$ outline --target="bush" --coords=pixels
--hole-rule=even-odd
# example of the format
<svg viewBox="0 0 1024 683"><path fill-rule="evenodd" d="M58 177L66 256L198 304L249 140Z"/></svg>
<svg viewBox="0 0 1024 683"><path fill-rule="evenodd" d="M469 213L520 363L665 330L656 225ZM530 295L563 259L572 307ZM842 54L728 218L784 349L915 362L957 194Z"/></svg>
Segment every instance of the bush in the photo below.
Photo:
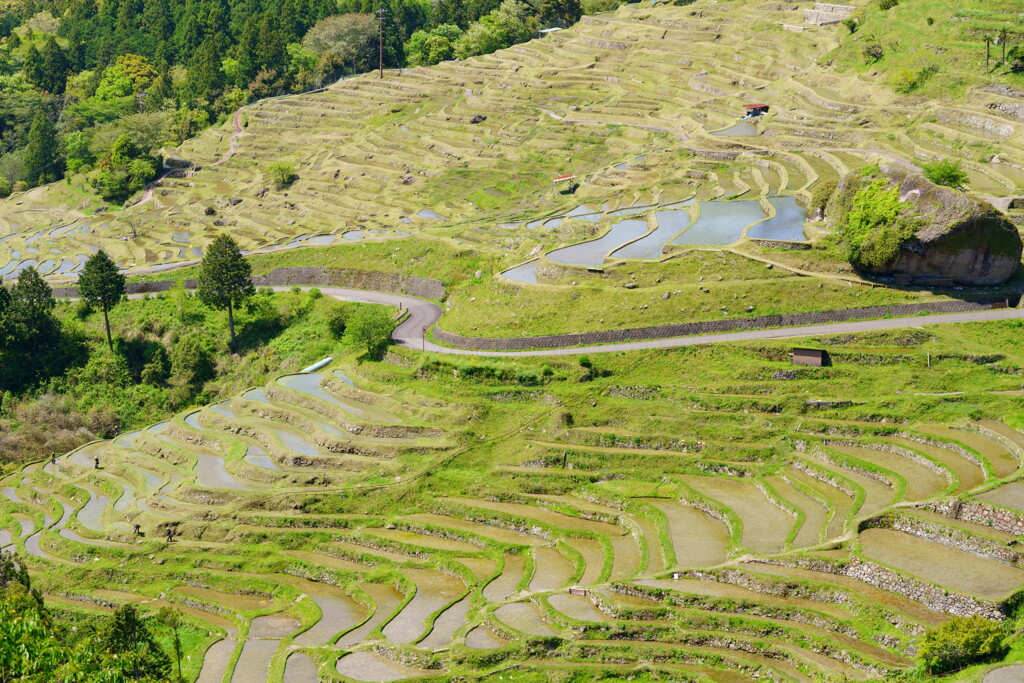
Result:
<svg viewBox="0 0 1024 683"><path fill-rule="evenodd" d="M842 23L847 29L850 34L852 34L856 32L858 28L858 23L855 19L851 18L846 18Z"/></svg>
<svg viewBox="0 0 1024 683"><path fill-rule="evenodd" d="M880 61L884 56L884 49L880 43L872 43L865 46L863 50L863 55L867 63L874 63Z"/></svg>
<svg viewBox="0 0 1024 683"><path fill-rule="evenodd" d="M274 184L276 189L280 190L285 188L292 184L298 177L294 164L283 161L279 161L271 164L266 168L266 174L271 179Z"/></svg>
<svg viewBox="0 0 1024 683"><path fill-rule="evenodd" d="M955 161L947 159L922 165L925 177L930 181L936 184L959 189L966 185L969 179L968 174L963 170L961 161Z"/></svg>
<svg viewBox="0 0 1024 683"><path fill-rule="evenodd" d="M881 10L884 11L891 9L899 4L899 0L879 0L878 4Z"/></svg>
<svg viewBox="0 0 1024 683"><path fill-rule="evenodd" d="M380 360L390 343L394 322L387 309L379 306L360 306L347 321L344 337L345 343L357 347L364 348L371 359Z"/></svg>
<svg viewBox="0 0 1024 683"><path fill-rule="evenodd" d="M343 305L333 306L328 314L327 321L328 329L333 338L341 340L344 335L349 314L349 310L347 306Z"/></svg>
<svg viewBox="0 0 1024 683"><path fill-rule="evenodd" d="M878 178L857 192L848 211L843 216L839 231L848 248L847 256L852 265L860 269L883 267L895 259L903 242L914 233L913 223L901 215L904 205L899 199L899 187L889 189L887 178Z"/></svg>
<svg viewBox="0 0 1024 683"><path fill-rule="evenodd" d="M1011 72L1018 73L1024 72L1024 45L1016 45L1007 52L1007 62Z"/></svg>
<svg viewBox="0 0 1024 683"><path fill-rule="evenodd" d="M838 179L834 178L828 178L815 185L812 195L809 207L812 212L820 211L823 216L828 203L835 194L838 184Z"/></svg>
<svg viewBox="0 0 1024 683"><path fill-rule="evenodd" d="M938 628L927 631L921 641L919 648L919 657L922 664L929 673L936 674L958 669L976 663L998 660L1004 656L1007 650L1003 642L1004 630L1001 625L974 614L970 617L955 617Z"/></svg>

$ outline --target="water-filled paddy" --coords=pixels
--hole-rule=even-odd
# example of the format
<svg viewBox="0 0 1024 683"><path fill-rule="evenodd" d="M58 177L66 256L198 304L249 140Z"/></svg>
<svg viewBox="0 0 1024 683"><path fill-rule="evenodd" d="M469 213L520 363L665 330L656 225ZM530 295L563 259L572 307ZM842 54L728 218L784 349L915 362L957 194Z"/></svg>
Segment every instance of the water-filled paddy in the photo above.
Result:
<svg viewBox="0 0 1024 683"><path fill-rule="evenodd" d="M327 643L338 633L350 629L364 620L367 615L367 610L347 593L338 588L325 584L309 581L289 578L289 582L301 590L315 602L321 611L321 619L309 629L296 637L293 642L311 645L322 645Z"/></svg>
<svg viewBox="0 0 1024 683"><path fill-rule="evenodd" d="M701 202L700 207L700 215L693 225L672 241L672 244L704 246L715 246L726 245L739 240L748 226L765 218L765 214L758 201L750 200L741 201L721 201Z"/></svg>
<svg viewBox="0 0 1024 683"><path fill-rule="evenodd" d="M1014 472L1019 466L1017 459L1006 447L994 440L974 431L934 425L929 425L918 428L920 431L960 443L975 451L988 461L997 477L1005 477Z"/></svg>
<svg viewBox="0 0 1024 683"><path fill-rule="evenodd" d="M818 544L828 522L828 509L813 498L792 485L781 477L768 477L767 481L780 496L804 512L805 518L793 541L793 547L805 547Z"/></svg>
<svg viewBox="0 0 1024 683"><path fill-rule="evenodd" d="M439 670L429 670L410 667L372 652L364 650L347 655L337 661L337 671L344 676L360 681L371 683L394 681L415 677L443 673Z"/></svg>
<svg viewBox="0 0 1024 683"><path fill-rule="evenodd" d="M574 564L554 547L536 547L534 551L534 572L529 585L530 590L537 591L553 590L565 586L576 570Z"/></svg>
<svg viewBox="0 0 1024 683"><path fill-rule="evenodd" d="M950 480L945 476L907 457L894 453L873 448L849 446L834 446L835 449L888 470L903 478L907 482L906 499L911 500L920 500L936 495L949 486Z"/></svg>
<svg viewBox="0 0 1024 683"><path fill-rule="evenodd" d="M980 466L972 462L950 449L931 444L922 443L909 439L891 436L888 440L910 449L918 451L945 465L958 476L959 485L954 493L970 490L980 485L984 480L984 472Z"/></svg>
<svg viewBox="0 0 1024 683"><path fill-rule="evenodd" d="M214 643L207 651L204 658L201 673L196 683L221 683L226 673L230 658L237 644L233 638L227 638Z"/></svg>
<svg viewBox="0 0 1024 683"><path fill-rule="evenodd" d="M279 645L279 641L251 638L245 642L240 656L234 667L231 680L232 683L250 683L264 678L269 670L271 660Z"/></svg>
<svg viewBox="0 0 1024 683"><path fill-rule="evenodd" d="M461 626L465 625L471 602L471 598L467 597L446 610L435 619L433 627L428 636L418 643L417 647L428 649L436 649L448 644L452 639L454 634Z"/></svg>
<svg viewBox="0 0 1024 683"><path fill-rule="evenodd" d="M757 552L772 553L782 550L787 537L795 522L794 518L772 503L751 481L733 481L715 477L686 477L684 481L699 492L718 501L735 511L744 524L741 541L746 547Z"/></svg>
<svg viewBox="0 0 1024 683"><path fill-rule="evenodd" d="M685 506L674 500L660 499L642 499L665 514L669 534L676 557L676 566L687 567L702 567L716 565L726 561L729 542L729 533L725 526L705 513L690 506ZM649 544L657 543L658 536L647 539Z"/></svg>
<svg viewBox="0 0 1024 683"><path fill-rule="evenodd" d="M1016 481L998 487L975 496L979 500L997 505L1003 507L1024 512L1024 481Z"/></svg>
<svg viewBox="0 0 1024 683"><path fill-rule="evenodd" d="M508 599L518 591L518 586L524 577L525 558L520 555L505 555L502 573L496 578L485 586L483 590L483 595L489 602L500 602Z"/></svg>
<svg viewBox="0 0 1024 683"><path fill-rule="evenodd" d="M303 653L294 653L288 657L283 680L286 683L309 683L319 680L318 673L318 669L314 661L307 655Z"/></svg>
<svg viewBox="0 0 1024 683"><path fill-rule="evenodd" d="M569 617L576 620L597 622L610 621L610 617L598 609L587 597L565 593L559 593L549 596L548 600L552 607Z"/></svg>
<svg viewBox="0 0 1024 683"><path fill-rule="evenodd" d="M606 255L626 242L636 239L644 235L648 230L646 222L638 220L627 220L613 225L609 231L600 238L555 250L546 254L549 260L559 263L582 266L600 266L603 262Z"/></svg>
<svg viewBox="0 0 1024 683"><path fill-rule="evenodd" d="M674 237L692 223L691 213L681 209L655 212L657 228L649 234L615 251L611 256L617 258L658 259L663 255L663 247ZM679 206L689 206L693 201L687 201Z"/></svg>
<svg viewBox="0 0 1024 683"><path fill-rule="evenodd" d="M536 270L539 261L535 259L519 266L502 272L501 276L513 281L534 284L538 283Z"/></svg>
<svg viewBox="0 0 1024 683"><path fill-rule="evenodd" d="M951 589L988 599L999 599L1024 583L1024 571L999 561L965 552L911 535L887 529L867 529L860 534L859 541L865 556L904 572Z"/></svg>
<svg viewBox="0 0 1024 683"><path fill-rule="evenodd" d="M318 373L308 373L284 376L278 379L278 383L293 390L307 394L338 407L344 411L360 419L375 422L399 422L398 418L388 413L364 404L343 399L328 392L321 386L322 374Z"/></svg>
<svg viewBox="0 0 1024 683"><path fill-rule="evenodd" d="M236 479L226 471L224 461L221 457L201 452L195 451L197 462L195 469L197 484L204 487L232 490L253 490L250 486Z"/></svg>
<svg viewBox="0 0 1024 683"><path fill-rule="evenodd" d="M507 645L509 641L502 638L485 626L478 626L471 631L466 635L465 642L466 646L472 649L483 650L496 649Z"/></svg>
<svg viewBox="0 0 1024 683"><path fill-rule="evenodd" d="M807 217L807 213L805 209L797 204L795 195L773 197L768 200L775 209L777 215L751 227L746 236L752 238L771 240L796 241L805 241L804 227Z"/></svg>
<svg viewBox="0 0 1024 683"><path fill-rule="evenodd" d="M77 515L79 523L89 529L96 531L100 531L103 527L100 520L103 510L110 505L111 501L110 497L94 491L90 491L90 499L82 508Z"/></svg>
<svg viewBox="0 0 1024 683"><path fill-rule="evenodd" d="M388 619L403 599L403 595L391 585L375 583L360 583L358 587L374 601L375 609L371 617L357 628L343 635L337 642L337 646L341 648L349 648L363 641L369 633L381 625L384 621Z"/></svg>
<svg viewBox="0 0 1024 683"><path fill-rule="evenodd" d="M710 134L716 136L737 137L756 136L758 132L756 127L748 121L741 121L728 128L712 132Z"/></svg>
<svg viewBox="0 0 1024 683"><path fill-rule="evenodd" d="M584 572L577 582L581 586L591 585L598 581L603 567L605 558L602 546L598 541L590 539L574 538L565 539L565 543L578 552L583 558L585 566Z"/></svg>
<svg viewBox="0 0 1024 683"><path fill-rule="evenodd" d="M545 620L535 604L528 602L518 602L504 605L498 608L494 613L499 620L514 629L530 635L543 636L553 636L558 635Z"/></svg>

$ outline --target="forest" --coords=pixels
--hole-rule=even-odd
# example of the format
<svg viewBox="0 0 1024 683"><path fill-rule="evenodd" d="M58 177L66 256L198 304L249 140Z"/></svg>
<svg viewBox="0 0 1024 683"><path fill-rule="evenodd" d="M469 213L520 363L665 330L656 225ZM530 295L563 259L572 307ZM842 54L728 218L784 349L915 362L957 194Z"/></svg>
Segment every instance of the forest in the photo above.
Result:
<svg viewBox="0 0 1024 683"><path fill-rule="evenodd" d="M532 0L348 0L58 0L50 1L26 0L20 4L0 8L0 197L82 173L99 196L110 203L122 203L162 173L161 148L177 145L254 100L320 88L348 75L375 68L381 51L386 68L435 64L441 61L488 53L534 38L540 28L571 25L584 13L614 9L620 0L615 0Z"/></svg>

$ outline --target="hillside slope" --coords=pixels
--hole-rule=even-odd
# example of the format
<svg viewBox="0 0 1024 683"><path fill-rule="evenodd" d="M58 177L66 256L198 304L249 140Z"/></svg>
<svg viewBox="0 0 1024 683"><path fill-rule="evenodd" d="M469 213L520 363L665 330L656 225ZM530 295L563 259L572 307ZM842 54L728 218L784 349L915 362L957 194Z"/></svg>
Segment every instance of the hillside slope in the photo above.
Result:
<svg viewBox="0 0 1024 683"><path fill-rule="evenodd" d="M554 192L551 177L573 172L583 180L577 197L609 207L685 197L698 190L706 196L804 191L817 181L879 158L907 162L950 156L964 158L975 191L990 195L1010 195L1024 179L1024 154L1019 125L1024 116L1013 89L982 88L956 106L899 95L879 85L875 71L838 73L828 64L848 32L841 26L808 26L802 8L736 1L680 7L629 5L610 15L588 17L570 29L481 58L346 80L320 93L259 102L174 152L194 167L164 179L134 207L114 216L87 217L72 208L84 204L66 185L41 188L0 203L0 232L18 233L2 239L13 256L0 272L6 278L36 261L45 272L70 273L96 247L108 248L125 268L137 268L197 257L211 237L228 228L247 249L330 242L346 231L382 230L381 236L401 237L407 232L454 235L463 227L549 215L575 205ZM732 124L748 102L769 102L771 111L755 137L709 135ZM295 163L299 178L291 187L275 192L264 172L269 164L281 158ZM708 175L722 161L735 162L725 175ZM350 232L347 241L370 237L372 232Z"/></svg>

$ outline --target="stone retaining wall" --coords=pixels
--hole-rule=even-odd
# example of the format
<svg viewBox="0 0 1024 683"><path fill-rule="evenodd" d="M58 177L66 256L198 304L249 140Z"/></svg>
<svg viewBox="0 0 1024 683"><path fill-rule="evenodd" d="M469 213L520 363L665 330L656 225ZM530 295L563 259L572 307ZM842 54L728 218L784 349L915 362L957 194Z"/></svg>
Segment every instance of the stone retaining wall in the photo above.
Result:
<svg viewBox="0 0 1024 683"><path fill-rule="evenodd" d="M447 332L438 327L434 328L434 338L442 344L458 348L482 350L508 350L542 348L557 348L686 336L768 328L835 323L859 319L910 316L920 313L951 313L984 310L1003 307L1004 303L985 303L973 301L945 301L929 303L866 307L804 313L763 316L746 319L730 319L701 322L681 323L639 328L569 334L511 338L467 337Z"/></svg>
<svg viewBox="0 0 1024 683"><path fill-rule="evenodd" d="M302 285L342 287L403 294L430 299L443 299L446 294L444 285L438 280L392 272L371 271L343 268L297 266L276 268L266 275L252 277L253 285L258 287ZM177 281L173 280L147 282L131 282L126 285L126 293L133 294L167 291L177 286ZM55 297L78 297L78 288L74 286L53 288ZM185 289L196 289L196 280L191 278L184 281Z"/></svg>
<svg viewBox="0 0 1024 683"><path fill-rule="evenodd" d="M951 499L947 501L927 504L922 507L950 517L981 525L987 526L997 531L1019 535L1024 535L1024 517L1018 512L974 500Z"/></svg>

